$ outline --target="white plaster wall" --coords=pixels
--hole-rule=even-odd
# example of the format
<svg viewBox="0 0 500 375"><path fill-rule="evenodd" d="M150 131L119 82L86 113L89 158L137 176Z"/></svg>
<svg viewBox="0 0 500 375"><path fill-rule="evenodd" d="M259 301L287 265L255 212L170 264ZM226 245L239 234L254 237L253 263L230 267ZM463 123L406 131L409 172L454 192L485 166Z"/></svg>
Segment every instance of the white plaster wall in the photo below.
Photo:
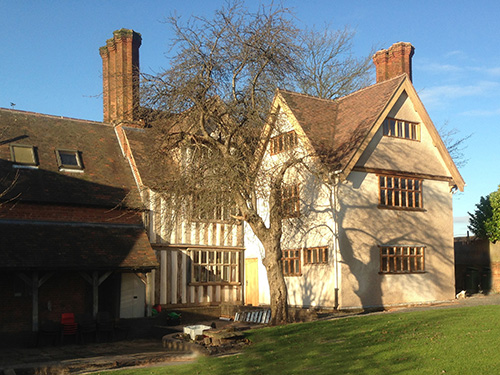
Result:
<svg viewBox="0 0 500 375"><path fill-rule="evenodd" d="M379 200L378 176L372 173L352 172L346 181L340 185L338 206L339 244L338 252L340 273L337 282L335 274L335 213L332 209L332 193L325 185L321 185L314 175L303 170L297 169L287 172L286 181L301 182L301 192L301 218L285 221L282 248L289 249L329 245L329 263L325 265L306 266L302 258L302 275L297 277L286 277L290 304L302 306L334 306L336 285L340 288L340 308L349 308L403 304L453 299L454 293L453 233L452 228L452 203L449 182L441 180L425 180L423 184L424 211L391 210L378 208ZM421 123L421 141L414 141L383 136L380 128L355 166L361 167L448 177L450 174L435 145L428 130L407 95L403 93L390 113L389 117ZM392 275L380 274L380 258L379 245L425 245L425 273ZM249 228L245 232L246 256L262 259L263 249ZM269 303L269 291L265 268L260 264L259 273L260 303ZM277 169L286 158L287 153L273 156L267 155L263 163L265 174ZM293 127L281 116L280 121L280 132L290 131ZM265 215L267 209L265 202L268 193L264 188L259 210ZM305 150L303 140L299 139L298 155Z"/></svg>
<svg viewBox="0 0 500 375"><path fill-rule="evenodd" d="M304 252L301 250L301 258L302 275L286 277L290 305L307 306L324 306L333 307L335 303L335 273L334 261L335 257L334 224L333 197L332 192L316 175L305 169L302 164L287 171L284 179L285 183L296 183L300 184L301 208L301 218L284 219L283 226L282 249L303 249L307 247L328 246L329 251L327 264L304 265ZM245 258L259 258L259 304L269 304L270 296L266 270L261 262L264 252L261 243L252 232L250 227L246 224L245 231ZM268 181L268 177L277 171L280 167L289 157L302 158L304 163L314 172L315 166L314 161L307 157L307 152L304 146L304 140L299 137L298 146L295 150L272 156L267 152L262 164L262 181ZM259 212L268 224L268 209L267 202L269 191L264 185L259 201ZM273 135L292 130L293 127L284 116L279 116L278 130Z"/></svg>
<svg viewBox="0 0 500 375"><path fill-rule="evenodd" d="M403 91L403 93L389 114L388 117L420 123L421 133L421 141L416 141L391 137L384 137L382 127L380 127L356 165L362 167L401 171L426 174L430 174L438 176L451 176L432 139L426 124L422 122L421 118L415 110L411 101Z"/></svg>
<svg viewBox="0 0 500 375"><path fill-rule="evenodd" d="M447 300L454 298L454 261L453 246L452 201L448 182L429 180L423 182L423 197L425 212L383 209L378 208L378 179L376 175L353 171L341 189L340 246L342 261L341 299L340 303L342 308L364 307ZM379 245L425 245L425 273L413 274L380 274Z"/></svg>

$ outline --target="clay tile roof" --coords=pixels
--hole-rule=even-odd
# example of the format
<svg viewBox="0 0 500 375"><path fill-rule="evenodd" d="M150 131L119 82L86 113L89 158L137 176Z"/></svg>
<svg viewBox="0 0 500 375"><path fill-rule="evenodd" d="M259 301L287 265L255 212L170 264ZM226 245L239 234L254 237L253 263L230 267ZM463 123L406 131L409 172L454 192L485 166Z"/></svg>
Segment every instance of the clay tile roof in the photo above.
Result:
<svg viewBox="0 0 500 375"><path fill-rule="evenodd" d="M0 191L4 191L18 173L18 181L8 195L1 197L6 200L15 197L23 201L63 204L78 204L109 207L122 206L130 208L141 208L141 203L139 193L129 166L122 154L113 126L101 123L0 108L0 176ZM15 168L10 151L10 144L35 146L39 162L38 169ZM72 150L80 152L84 168L82 173L60 171L55 150Z"/></svg>
<svg viewBox="0 0 500 375"><path fill-rule="evenodd" d="M87 225L79 223L38 223L18 221L2 221L1 225L0 246L0 268L16 269L73 270L117 270L121 269L140 270L149 270L158 266L157 260L144 230L138 226L114 225Z"/></svg>
<svg viewBox="0 0 500 375"><path fill-rule="evenodd" d="M123 127L134 159L143 184L151 189L160 188L167 174L172 173L172 169L168 164L168 162L154 151L155 147L154 142L156 142L155 135L151 129L140 129Z"/></svg>
<svg viewBox="0 0 500 375"><path fill-rule="evenodd" d="M328 100L282 90L278 91L308 137L316 153L331 171L340 170L345 168L369 132L395 92L406 78L406 73L395 78L367 87L342 98L334 100Z"/></svg>

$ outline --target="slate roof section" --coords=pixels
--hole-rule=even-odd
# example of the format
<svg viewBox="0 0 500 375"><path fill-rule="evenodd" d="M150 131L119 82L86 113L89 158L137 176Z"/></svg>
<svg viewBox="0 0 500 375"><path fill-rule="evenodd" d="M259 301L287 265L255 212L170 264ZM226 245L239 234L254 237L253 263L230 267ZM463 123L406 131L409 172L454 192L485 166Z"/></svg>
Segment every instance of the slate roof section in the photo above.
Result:
<svg viewBox="0 0 500 375"><path fill-rule="evenodd" d="M278 91L308 137L316 153L331 171L343 170L347 165L396 91L404 81L406 73L395 78L368 87L336 100L328 100L283 90Z"/></svg>
<svg viewBox="0 0 500 375"><path fill-rule="evenodd" d="M124 131L126 135L129 145L143 184L148 187L154 189L156 188L161 189L163 183L166 175L173 173L175 168L171 165L168 165L168 161L154 153L154 144L156 141L155 135L152 129L147 128L143 129L124 127Z"/></svg>
<svg viewBox="0 0 500 375"><path fill-rule="evenodd" d="M124 127L123 129L126 135L129 145L143 184L149 187L153 187L158 180L158 172L161 168L154 166L157 164L153 162L153 157L151 149L153 147L154 139L151 139L152 135L150 129L141 129Z"/></svg>
<svg viewBox="0 0 500 375"><path fill-rule="evenodd" d="M144 230L140 226L122 225L96 225L77 223L34 222L22 221L2 221L0 227L0 268L14 270L33 270L37 269L50 270L140 270L147 271L158 266L157 259Z"/></svg>
<svg viewBox="0 0 500 375"><path fill-rule="evenodd" d="M9 199L15 197L22 201L64 204L77 204L108 207L120 206L137 209L141 207L140 196L127 161L123 156L113 127L103 123L59 117L7 109L0 109L0 176L0 191L4 191L19 172L18 180L10 193L2 198ZM30 145L35 146L40 164L37 169L13 168L9 144ZM60 171L56 156L57 149L74 150L81 152L84 168L83 173L67 172Z"/></svg>

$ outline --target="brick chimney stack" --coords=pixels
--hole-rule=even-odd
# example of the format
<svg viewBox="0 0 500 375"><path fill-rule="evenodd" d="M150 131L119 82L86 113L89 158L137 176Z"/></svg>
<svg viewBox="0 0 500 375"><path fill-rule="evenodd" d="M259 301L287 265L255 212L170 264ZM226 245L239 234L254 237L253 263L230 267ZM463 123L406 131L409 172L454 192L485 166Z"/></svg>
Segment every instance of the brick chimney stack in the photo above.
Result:
<svg viewBox="0 0 500 375"><path fill-rule="evenodd" d="M411 81L412 79L412 57L414 53L414 47L410 44L412 43L401 42L393 44L389 49L380 50L374 54L373 61L376 67L376 83L381 82L395 77L404 73L408 74Z"/></svg>
<svg viewBox="0 0 500 375"><path fill-rule="evenodd" d="M132 122L137 120L136 115L139 102L139 49L142 39L140 34L128 29L121 29L113 32L113 38L107 40L106 45L99 49L103 64L103 104L104 122L116 123L125 122Z"/></svg>

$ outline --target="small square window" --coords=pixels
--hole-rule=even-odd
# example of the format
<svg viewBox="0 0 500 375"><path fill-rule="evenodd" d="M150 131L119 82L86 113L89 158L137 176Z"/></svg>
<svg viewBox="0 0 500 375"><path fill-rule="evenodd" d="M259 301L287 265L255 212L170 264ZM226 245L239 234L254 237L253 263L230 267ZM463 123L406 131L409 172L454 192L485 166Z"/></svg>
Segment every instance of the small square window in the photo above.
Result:
<svg viewBox="0 0 500 375"><path fill-rule="evenodd" d="M83 165L81 157L80 152L71 150L57 150L56 153L58 164L60 170L83 170Z"/></svg>
<svg viewBox="0 0 500 375"><path fill-rule="evenodd" d="M296 249L297 250L282 250L282 262L283 272L284 276L301 276L301 263L300 250Z"/></svg>
<svg viewBox="0 0 500 375"><path fill-rule="evenodd" d="M320 247L308 248L304 249L305 258L304 261L305 264L324 264L328 263L328 247L324 246L326 247Z"/></svg>
<svg viewBox="0 0 500 375"><path fill-rule="evenodd" d="M15 165L20 166L31 166L33 167L38 166L38 159L36 149L34 146L24 145L10 145L12 161L13 161Z"/></svg>
<svg viewBox="0 0 500 375"><path fill-rule="evenodd" d="M414 273L425 272L425 264L424 259L425 246L399 246L379 246L380 252L380 272L390 274Z"/></svg>

